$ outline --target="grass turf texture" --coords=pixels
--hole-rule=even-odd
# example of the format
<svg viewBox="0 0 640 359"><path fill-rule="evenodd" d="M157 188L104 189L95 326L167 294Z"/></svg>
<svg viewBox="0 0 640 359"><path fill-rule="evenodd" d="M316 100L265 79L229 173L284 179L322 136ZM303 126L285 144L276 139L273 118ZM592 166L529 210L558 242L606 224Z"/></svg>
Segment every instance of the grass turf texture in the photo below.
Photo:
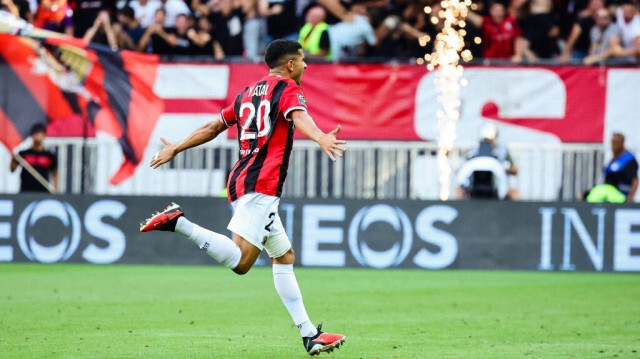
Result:
<svg viewBox="0 0 640 359"><path fill-rule="evenodd" d="M323 322L326 330L347 334L345 347L333 352L330 357L350 358L640 358L640 275L633 274L386 270L296 268L297 274L309 314L315 323ZM255 268L246 276L240 277L220 267L127 266L0 264L0 358L307 358L299 334L274 289L270 268Z"/></svg>

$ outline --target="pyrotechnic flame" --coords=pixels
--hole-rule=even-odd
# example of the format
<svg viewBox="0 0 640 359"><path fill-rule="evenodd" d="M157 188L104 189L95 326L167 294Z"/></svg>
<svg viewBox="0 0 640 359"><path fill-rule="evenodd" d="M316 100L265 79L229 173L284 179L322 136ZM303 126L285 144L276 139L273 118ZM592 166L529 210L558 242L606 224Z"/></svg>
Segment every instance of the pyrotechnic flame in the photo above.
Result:
<svg viewBox="0 0 640 359"><path fill-rule="evenodd" d="M463 68L459 63L461 58L465 61L470 61L472 57L470 50L464 50L465 21L471 0L445 0L440 3L442 9L434 16L432 7L425 7L425 13L431 15L431 21L434 25L443 20L443 29L436 37L434 45L434 53L425 55L424 59L418 59L418 64L423 64L426 60L428 71L437 70L434 81L436 91L439 95L437 99L442 106L437 112L438 147L437 160L439 171L439 181L440 187L439 196L441 200L448 200L450 195L451 175L452 171L448 158L448 154L453 148L456 137L456 123L460 115L459 109L461 104L460 97L460 88L467 82L462 79ZM426 39L421 39L420 44L424 47L427 43Z"/></svg>

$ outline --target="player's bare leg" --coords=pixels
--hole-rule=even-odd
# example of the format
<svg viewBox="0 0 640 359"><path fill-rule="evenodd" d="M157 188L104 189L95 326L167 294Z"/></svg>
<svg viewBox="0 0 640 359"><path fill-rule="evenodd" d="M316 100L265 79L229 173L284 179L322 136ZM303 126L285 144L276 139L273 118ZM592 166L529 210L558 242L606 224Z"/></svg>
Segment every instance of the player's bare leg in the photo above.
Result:
<svg viewBox="0 0 640 359"><path fill-rule="evenodd" d="M223 265L231 269L238 274L246 274L253 265L260 253L260 250L241 237L235 234L233 240L228 237L201 227L194 223L189 221L184 215L182 208L174 202L161 212L157 212L141 224L140 231L144 232L156 230L176 232L188 238L204 251L210 256Z"/></svg>
<svg viewBox="0 0 640 359"><path fill-rule="evenodd" d="M246 274L254 264L260 254L261 250L238 234L233 233L233 240L221 234L205 229L186 219L180 206L174 203L161 212L157 212L141 224L140 230L144 232L156 230L176 232L188 238L215 260L231 269L236 273L240 275ZM316 328L309 319L303 303L302 296L293 269L293 264L295 260L293 249L289 248L282 256L272 259L274 283L276 290L295 323L299 328L305 348L310 355L318 355L322 352L330 352L339 347L345 342L345 335L325 333L321 331L321 325ZM291 247L287 240L287 245Z"/></svg>
<svg viewBox="0 0 640 359"><path fill-rule="evenodd" d="M233 236L233 242L237 245L241 252L241 257L236 267L231 270L240 275L246 274L251 268L257 259L261 252L261 250L249 242L239 235L234 233Z"/></svg>
<svg viewBox="0 0 640 359"><path fill-rule="evenodd" d="M283 256L272 259L273 269L274 285L286 308L300 331L305 348L310 355L318 355L322 352L330 352L339 347L345 342L345 336L340 334L335 334L325 333L321 331L321 325L316 328L312 323L309 318L303 303L302 296L293 269L293 265L295 258L294 251L290 248Z"/></svg>

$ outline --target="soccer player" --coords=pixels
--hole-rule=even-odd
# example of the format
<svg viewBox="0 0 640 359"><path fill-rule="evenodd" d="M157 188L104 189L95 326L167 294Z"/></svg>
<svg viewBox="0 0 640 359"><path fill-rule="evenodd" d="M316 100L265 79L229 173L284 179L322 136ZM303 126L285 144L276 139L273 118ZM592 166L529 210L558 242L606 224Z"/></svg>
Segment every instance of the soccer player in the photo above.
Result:
<svg viewBox="0 0 640 359"><path fill-rule="evenodd" d="M264 248L272 259L274 283L278 293L301 334L305 348L310 355L318 355L322 352L330 352L344 343L345 335L325 333L313 325L306 312L299 287L293 271L294 253L278 213L278 208L292 148L295 128L317 143L333 162L346 150L346 142L336 138L340 125L327 134L321 131L307 112L307 104L300 84L302 75L307 66L301 46L297 41L275 40L266 48L265 61L270 70L268 75L246 87L236 98L233 104L223 110L220 119L204 125L175 145L162 138L165 147L153 156L150 166L155 168L170 161L180 152L212 140L229 127L235 125L239 130L240 158L231 171L227 182L228 198L234 209L234 214L227 228L233 233L233 240L223 235L203 228L187 220L181 208L175 203L143 222L140 229L144 232L153 230L174 231L188 238L217 261L241 275L248 272Z"/></svg>

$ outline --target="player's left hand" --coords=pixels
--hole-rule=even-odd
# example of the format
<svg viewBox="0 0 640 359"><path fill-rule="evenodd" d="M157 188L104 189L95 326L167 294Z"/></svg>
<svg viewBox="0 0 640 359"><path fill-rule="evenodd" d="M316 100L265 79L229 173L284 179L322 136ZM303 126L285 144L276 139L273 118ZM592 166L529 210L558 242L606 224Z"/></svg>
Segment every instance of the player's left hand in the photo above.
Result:
<svg viewBox="0 0 640 359"><path fill-rule="evenodd" d="M165 147L154 155L150 163L150 167L155 169L165 163L169 162L174 158L176 154L175 149L175 145L174 145L164 138L159 139L162 141Z"/></svg>
<svg viewBox="0 0 640 359"><path fill-rule="evenodd" d="M335 129L326 134L322 135L317 141L323 151L328 155L330 159L334 162L336 161L336 157L341 158L346 150L346 141L337 139L336 136L339 132L342 126L338 125Z"/></svg>

